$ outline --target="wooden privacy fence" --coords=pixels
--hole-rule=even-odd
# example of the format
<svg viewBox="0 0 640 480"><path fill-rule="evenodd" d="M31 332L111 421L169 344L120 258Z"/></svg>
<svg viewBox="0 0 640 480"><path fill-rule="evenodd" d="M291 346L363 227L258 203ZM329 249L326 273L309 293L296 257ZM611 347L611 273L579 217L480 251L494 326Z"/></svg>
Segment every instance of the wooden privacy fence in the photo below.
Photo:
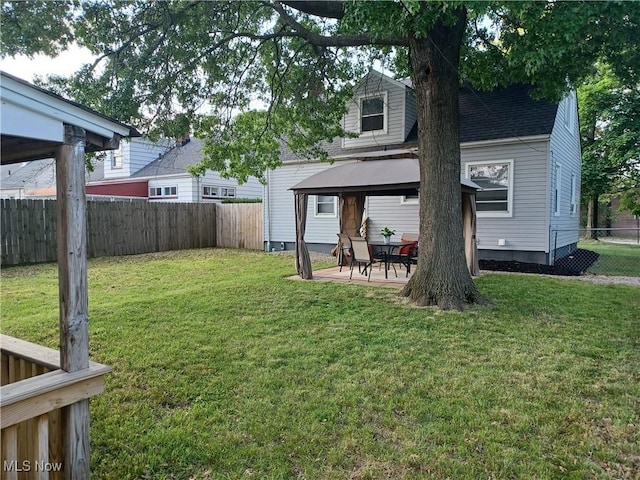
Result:
<svg viewBox="0 0 640 480"><path fill-rule="evenodd" d="M217 209L218 213L216 227L217 247L263 250L263 242L263 208L261 203L233 203L229 204L218 204Z"/></svg>
<svg viewBox="0 0 640 480"><path fill-rule="evenodd" d="M262 249L262 204L239 204L217 205L213 203L181 203L88 201L87 206L87 257L114 256L183 249L213 247L228 247ZM1 265L6 266L56 261L56 200L30 200L2 199L1 204Z"/></svg>

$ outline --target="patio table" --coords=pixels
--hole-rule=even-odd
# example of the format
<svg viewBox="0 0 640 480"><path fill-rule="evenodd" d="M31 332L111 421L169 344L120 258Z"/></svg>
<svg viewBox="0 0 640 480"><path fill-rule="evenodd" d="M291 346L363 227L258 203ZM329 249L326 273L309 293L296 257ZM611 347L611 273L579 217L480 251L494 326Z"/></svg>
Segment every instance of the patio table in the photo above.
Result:
<svg viewBox="0 0 640 480"><path fill-rule="evenodd" d="M383 241L372 241L368 243L375 247L380 247L380 251L384 254L383 255L385 266L385 278L388 278L388 269L390 261L392 257L392 253L394 248L399 248L399 247L413 244L416 242L408 241L393 241L386 243Z"/></svg>

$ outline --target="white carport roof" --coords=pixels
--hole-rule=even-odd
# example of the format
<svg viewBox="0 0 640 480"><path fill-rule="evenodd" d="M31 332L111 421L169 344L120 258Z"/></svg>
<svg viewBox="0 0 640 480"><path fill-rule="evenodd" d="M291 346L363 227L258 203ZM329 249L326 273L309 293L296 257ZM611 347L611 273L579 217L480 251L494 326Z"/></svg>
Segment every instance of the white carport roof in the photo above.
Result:
<svg viewBox="0 0 640 480"><path fill-rule="evenodd" d="M4 72L0 72L0 99L2 105L0 111L1 145L1 164L8 164L54 157L56 149L63 143L65 125L72 125L84 129L86 133L85 152L93 152L118 148L120 137L141 136L135 129L116 120L77 103L50 92Z"/></svg>
<svg viewBox="0 0 640 480"><path fill-rule="evenodd" d="M402 158L351 162L334 166L311 176L290 188L297 193L301 193L321 195L337 195L341 193L350 193L360 192L370 195L404 195L414 193L419 188L420 182L419 166L418 159L412 158ZM463 191L473 192L481 187L467 179L461 177L461 186Z"/></svg>

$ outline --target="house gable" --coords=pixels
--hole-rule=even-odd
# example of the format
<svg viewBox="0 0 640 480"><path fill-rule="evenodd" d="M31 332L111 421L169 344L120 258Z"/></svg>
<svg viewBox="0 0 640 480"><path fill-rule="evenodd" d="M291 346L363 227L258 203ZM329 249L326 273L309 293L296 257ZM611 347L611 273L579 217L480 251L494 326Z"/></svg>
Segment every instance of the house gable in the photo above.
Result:
<svg viewBox="0 0 640 480"><path fill-rule="evenodd" d="M412 125L412 118L407 122L405 108L407 97L413 95L409 88L404 84L376 71L372 71L354 88L354 96L348 107L348 111L343 120L343 127L346 131L358 134L358 138L345 138L341 145L346 149L371 146L396 144L404 142L407 134L407 124Z"/></svg>

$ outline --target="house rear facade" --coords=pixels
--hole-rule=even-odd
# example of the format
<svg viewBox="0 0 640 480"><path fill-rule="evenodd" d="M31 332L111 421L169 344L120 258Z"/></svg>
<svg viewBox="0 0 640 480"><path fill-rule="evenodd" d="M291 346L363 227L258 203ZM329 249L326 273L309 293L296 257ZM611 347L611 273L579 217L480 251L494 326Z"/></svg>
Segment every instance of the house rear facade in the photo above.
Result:
<svg viewBox="0 0 640 480"><path fill-rule="evenodd" d="M477 245L480 259L512 260L548 264L576 249L578 240L581 157L575 92L571 92L558 104L531 99L529 86L517 85L490 92L479 92L464 88L460 91L460 146L462 175L482 187L477 194ZM345 130L358 134L357 138L337 139L325 147L335 164L299 158L284 149L282 154L283 166L269 173L264 202L265 218L265 241L274 248L293 248L295 240L295 220L293 194L288 188L312 175L342 162L373 161L384 158L407 158L417 154L416 100L410 82L396 80L374 70L360 82L343 120ZM414 196L395 197L371 196L366 199L365 211L368 239L378 239L380 230L386 226L399 232L419 232L417 192ZM310 250L329 251L335 246L339 226L337 197L310 197L305 239Z"/></svg>

